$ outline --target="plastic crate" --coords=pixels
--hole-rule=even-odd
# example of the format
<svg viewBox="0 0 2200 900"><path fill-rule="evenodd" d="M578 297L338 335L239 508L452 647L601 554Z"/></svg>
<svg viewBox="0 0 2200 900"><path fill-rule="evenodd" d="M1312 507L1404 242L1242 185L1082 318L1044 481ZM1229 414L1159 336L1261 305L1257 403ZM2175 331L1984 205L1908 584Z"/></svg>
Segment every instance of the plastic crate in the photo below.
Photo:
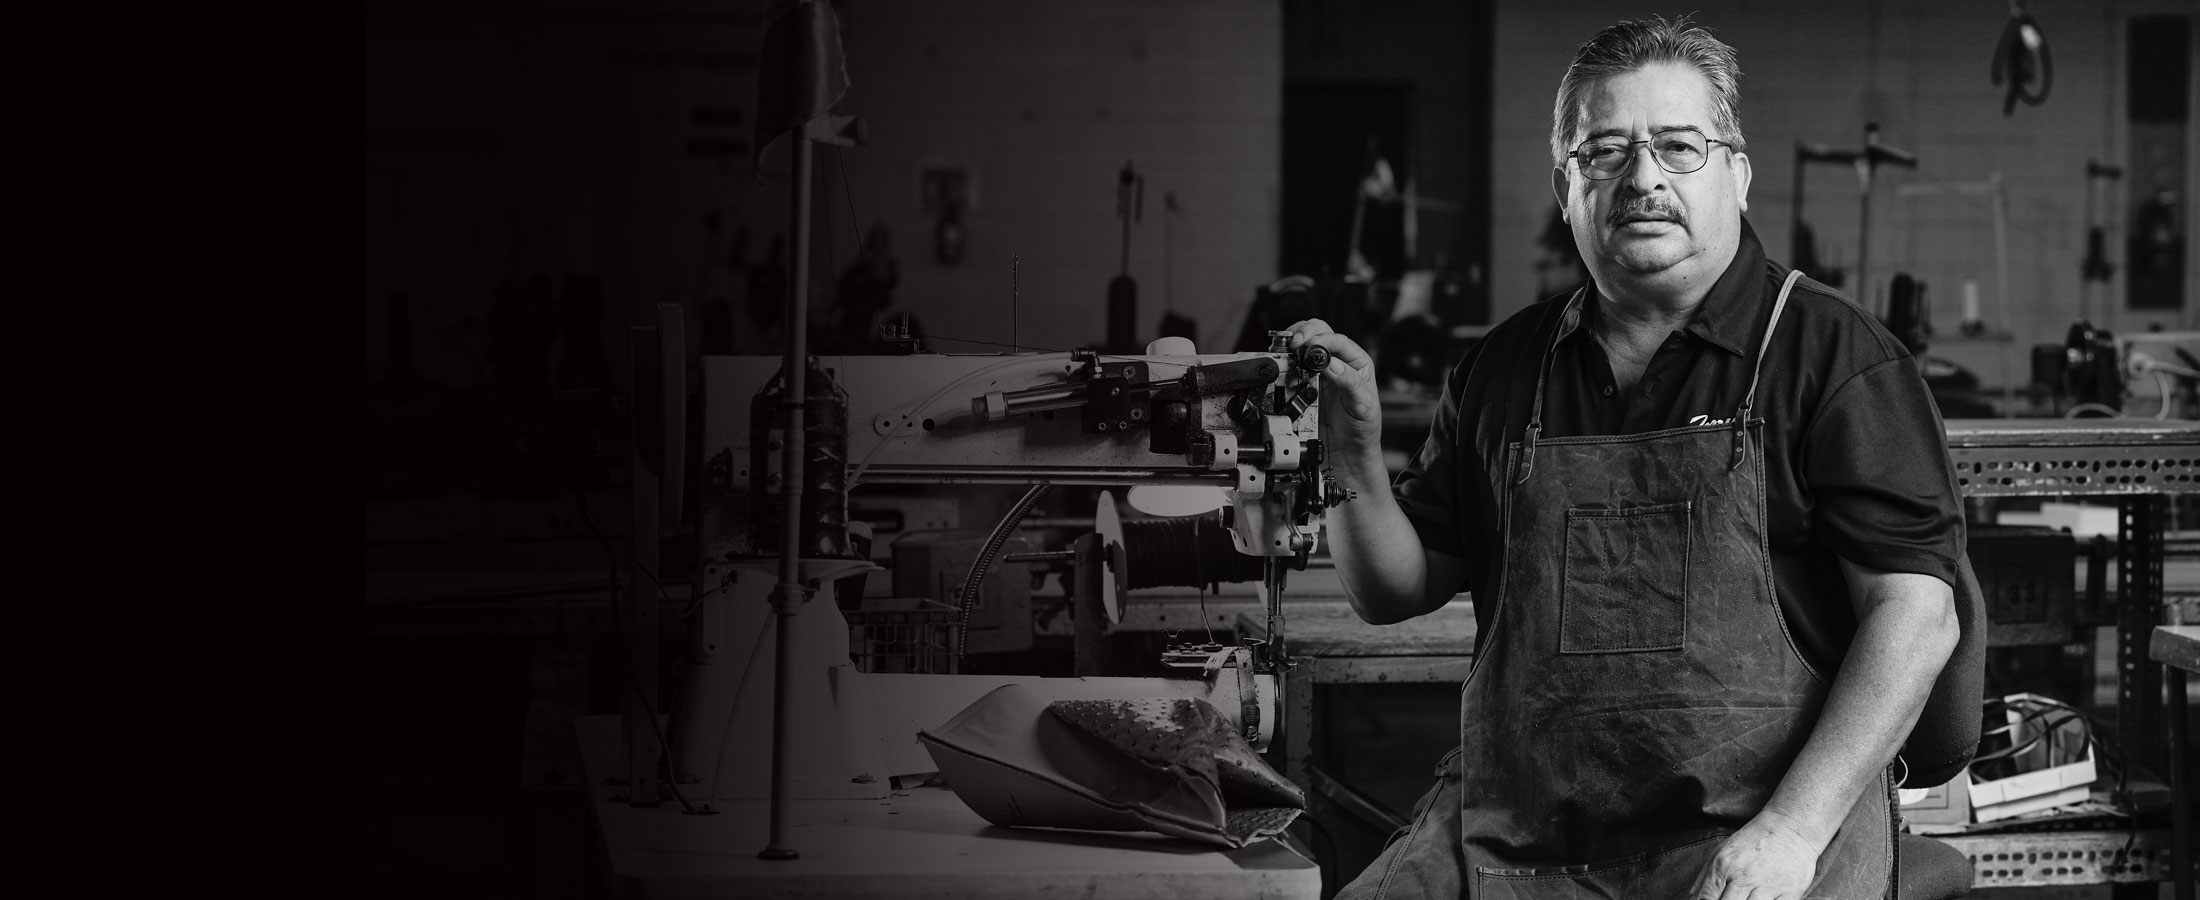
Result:
<svg viewBox="0 0 2200 900"><path fill-rule="evenodd" d="M2077 640L2074 616L2076 539L2068 532L2052 528L1996 526L1972 526L1968 536L1968 553L1983 592L1989 625L1988 644L1996 646L2063 645Z"/></svg>
<svg viewBox="0 0 2200 900"><path fill-rule="evenodd" d="M851 658L858 671L869 673L951 674L955 672L954 631L958 613L951 607L928 600L916 600L909 609L869 608L843 613L849 624L849 646Z"/></svg>

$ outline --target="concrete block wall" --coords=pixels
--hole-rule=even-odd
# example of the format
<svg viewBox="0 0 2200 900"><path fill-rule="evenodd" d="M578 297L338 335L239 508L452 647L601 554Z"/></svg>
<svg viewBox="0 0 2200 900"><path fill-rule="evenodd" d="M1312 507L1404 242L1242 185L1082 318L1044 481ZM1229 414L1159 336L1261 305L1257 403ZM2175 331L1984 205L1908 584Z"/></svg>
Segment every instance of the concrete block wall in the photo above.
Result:
<svg viewBox="0 0 2200 900"><path fill-rule="evenodd" d="M1129 271L1138 283L1139 336L1153 336L1166 305L1197 320L1201 346L1226 350L1257 287L1274 279L1278 243L1282 74L1282 7L1250 0L1113 0L1094 4L1062 0L958 0L936 3L853 4L844 19L853 88L846 108L870 119L874 144L847 154L854 195L892 228L902 252L899 300L934 334L1006 343L1011 340L1010 267L1017 260L1021 300L1014 338L1024 346L1063 349L1104 338L1107 283L1120 272L1122 231L1116 208L1118 170L1129 160L1145 178L1143 220L1132 228ZM934 220L918 210L916 178L928 162L967 165L976 181L977 205L965 216L969 253L957 266L938 264L929 252ZM935 342L933 350L990 353L991 345ZM1182 212L1169 216L1163 198L1172 192Z"/></svg>
<svg viewBox="0 0 2200 900"><path fill-rule="evenodd" d="M599 110L604 103L601 80L583 75L573 61L594 51L534 28L515 35L496 25L405 20L370 22L363 43L364 163L362 329L369 366L387 362L385 299L400 292L411 302L410 330L418 372L434 382L473 386L481 376L469 349L456 346L491 309L496 289L514 275L556 276L562 269L600 266L597 226L608 210L598 182L597 137L589 123L557 111L557 101ZM495 66L482 63L482 44L492 43L509 52Z"/></svg>
<svg viewBox="0 0 2200 900"><path fill-rule="evenodd" d="M1283 4L1253 0L1038 0L845 0L841 6L853 88L844 107L870 120L872 145L821 158L818 205L835 241L817 252L819 297L856 248L845 184L861 221L891 227L902 264L899 301L938 335L1009 341L1009 260L1022 259L1016 341L1057 348L1100 338L1107 284L1118 268L1115 169L1132 159L1147 176L1146 221L1134 230L1130 269L1141 285L1140 333L1151 334L1166 302L1197 319L1208 347L1235 331L1253 287L1277 276ZM383 298L400 289L414 297L415 359L432 379L465 381L477 367L449 343L515 277L597 274L616 305L607 315L607 356L619 358L618 330L664 300L692 304L727 277L712 261L734 228L749 227L751 262L786 225L785 153L758 184L744 161L692 157L685 148L697 136L747 138L751 122L713 129L692 120L701 106L753 111L764 4L657 0L636 4L577 2L534 12L399 11L371 19L366 46L367 191L363 322L370 367L384 348ZM2022 379L2030 343L2056 341L2079 312L2086 217L2085 160L2126 163L2124 27L2132 14L2190 11L2185 0L2032 3L2055 52L2055 96L2006 118L1987 71L2007 6L1966 0L1835 0L1829 3L1708 1L1667 9L1609 0L1562 4L1496 0L1489 192L1491 313L1500 317L1534 300L1533 238L1552 208L1546 143L1551 96L1572 47L1621 16L1690 11L1742 51L1745 118L1755 172L1750 216L1770 248L1787 257L1795 142L1857 146L1865 120L1880 122L1884 142L1920 154L1920 170L1884 172L1873 201L1874 281L1907 270L1928 281L1941 334L1953 331L1964 277L1977 277L1989 320L2008 315L2014 377ZM977 180L967 259L953 267L930 259L932 219L917 209L917 170L931 162L967 165ZM1818 165L1806 173L1806 213L1831 261L1856 261L1858 209L1853 173ZM1999 171L2007 194L2009 283L2005 302L1994 274L1991 210L1982 197L1899 195L1904 186L1970 182ZM2120 332L2197 326L2198 295L2178 315L2123 312L2121 279L2107 289L2116 309L2091 315ZM2002 381L1999 344L1940 342L1933 352ZM2109 232L2111 260L2123 265L2121 222ZM2200 186L2200 125L2187 158ZM1161 197L1173 191L1183 212L1167 222ZM2128 215L2132 205L2119 189L2106 212ZM702 226L713 211L724 221L715 239Z"/></svg>
<svg viewBox="0 0 2200 900"><path fill-rule="evenodd" d="M1872 197L1871 278L1880 285L1902 270L1927 281L1937 341L1930 352L1969 368L1991 386L2004 378L1999 344L1948 341L1960 316L1961 281L1977 277L1986 320L1996 324L2000 310L1990 202L1946 189L2000 172L2007 202L2007 321L2013 335L2008 376L2023 384L2032 342L2058 342L2078 313L2087 220L2085 165L2089 158L2122 165L2125 143L2125 21L2142 12L2192 12L2176 2L2032 3L2053 54L2055 82L2047 103L2003 117L2001 92L1990 83L1990 63L2008 13L2004 3L1933 0L1838 0L1826 3L1703 1L1676 8L1605 0L1558 4L1502 0L1498 8L1492 192L1493 311L1499 317L1533 301L1533 237L1553 207L1548 140L1552 99L1572 50L1606 24L1635 15L1688 13L1738 49L1742 67L1742 120L1754 169L1748 216L1775 259L1788 260L1797 142L1860 147L1866 120L1879 122L1881 142L1919 155L1915 171L1882 169ZM1853 268L1858 255L1859 179L1848 169L1820 164L1805 171L1804 216L1817 235L1821 259ZM2127 312L2120 279L2109 286L2114 309L2090 317L2120 332L2193 328L2200 299L2189 295L2183 312ZM2123 228L2111 224L2109 256L2121 266ZM1901 196L1902 185L1939 185L1940 193ZM2106 210L2128 212L2131 206L2119 191Z"/></svg>
<svg viewBox="0 0 2200 900"><path fill-rule="evenodd" d="M1258 0L844 0L838 4L852 88L839 109L868 120L868 146L818 153L813 298L826 303L864 228L881 222L891 230L901 269L896 308L910 310L931 333L1048 349L1098 343L1104 335L1107 288L1121 261L1116 172L1130 160L1146 178L1143 221L1133 229L1129 270L1139 285L1139 335L1153 335L1167 306L1196 319L1202 345L1219 348L1234 336L1256 287L1277 277L1282 89L1282 5ZM648 322L657 302L685 306L693 345L704 298L743 294L742 276L724 265L736 230L750 233L742 258L753 265L789 227L789 153L776 148L758 179L747 158L692 153L698 139L748 143L753 128L765 0L649 0L633 3L580 0L523 11L393 3L373 11L364 41L366 160L362 326L369 369L387 362L386 297L401 290L411 298L415 369L434 382L471 387L480 381L478 336L500 286L575 273L600 277L613 306L605 312L603 351L617 373L627 325ZM967 167L975 182L976 206L965 214L969 254L956 266L936 262L931 251L936 218L919 211L919 170L937 162ZM1020 308L1010 316L1011 259L1020 259ZM1000 347L936 341L933 350L990 353ZM701 109L736 115L733 123L698 120ZM1173 191L1181 212L1169 218L1163 198Z"/></svg>
<svg viewBox="0 0 2200 900"><path fill-rule="evenodd" d="M387 362L386 299L395 292L409 297L415 368L432 383L468 389L484 383L485 326L499 289L541 278L557 288L568 274L598 278L612 306L603 313L602 350L618 381L628 325L649 322L653 303L692 302L711 288L709 260L736 223L725 220L720 242L707 240L704 214L764 206L745 194L785 195L784 185L754 186L746 168L686 153L690 138L747 136L749 124L701 130L691 120L697 107L752 107L762 7L664 0L626 5L573 3L526 10L393 2L371 9L362 42L364 161L362 324L369 369Z"/></svg>

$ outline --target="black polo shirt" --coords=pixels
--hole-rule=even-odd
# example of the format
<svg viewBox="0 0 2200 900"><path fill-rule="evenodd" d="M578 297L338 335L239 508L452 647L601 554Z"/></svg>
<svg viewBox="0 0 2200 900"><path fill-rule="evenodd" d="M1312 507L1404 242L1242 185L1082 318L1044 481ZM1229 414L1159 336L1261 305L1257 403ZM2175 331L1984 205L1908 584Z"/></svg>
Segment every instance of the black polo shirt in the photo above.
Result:
<svg viewBox="0 0 2200 900"><path fill-rule="evenodd" d="M1953 586L1964 545L1963 519L1941 418L1913 357L1877 320L1830 289L1807 278L1797 283L1767 350L1753 415L1764 418L1766 501L1776 592L1798 646L1809 661L1830 673L1845 652L1856 623L1836 555L1875 569L1932 575ZM1598 306L1587 297L1576 315L1563 315L1568 295L1534 304L1493 329L1451 372L1427 442L1394 482L1394 493L1428 549L1464 558L1469 563L1469 591L1493 590L1503 561L1496 486L1505 444L1520 439L1528 420L1541 350L1557 335L1543 420L1544 437L1641 433L1731 417L1746 394L1775 296L1789 269L1770 261L1745 219L1737 255L1688 324L1658 349L1634 391L1619 392L1606 357L1586 326ZM1476 614L1487 634L1491 604L1479 604Z"/></svg>

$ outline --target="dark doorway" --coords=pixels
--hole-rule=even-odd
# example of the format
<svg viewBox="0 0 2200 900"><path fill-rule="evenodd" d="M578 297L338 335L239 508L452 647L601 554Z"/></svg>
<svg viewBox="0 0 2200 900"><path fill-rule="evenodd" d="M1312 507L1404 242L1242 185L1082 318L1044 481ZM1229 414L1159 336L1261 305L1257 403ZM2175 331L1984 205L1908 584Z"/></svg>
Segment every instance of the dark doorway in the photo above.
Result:
<svg viewBox="0 0 2200 900"><path fill-rule="evenodd" d="M2192 185L2186 185L2190 115L2189 76L2192 62L2191 17L2179 15L2133 16L2128 30L2129 123L2128 301L2132 310L2176 310L2184 307L2185 255L2189 251L2192 223L2188 220ZM1285 176L1288 187L1288 139Z"/></svg>
<svg viewBox="0 0 2200 900"><path fill-rule="evenodd" d="M1340 83L1296 82L1286 85L1283 108L1282 199L1282 271L1287 274L1342 277L1351 248L1356 200L1362 179L1368 176L1378 155L1389 164L1395 181L1402 186L1411 175L1404 149L1410 146L1412 86L1401 83ZM1363 208L1360 250L1381 277L1396 278L1406 268L1402 207L1369 202Z"/></svg>
<svg viewBox="0 0 2200 900"><path fill-rule="evenodd" d="M1434 274L1430 312L1440 327L1488 322L1490 147L1494 45L1493 4L1480 0L1388 0L1380 4L1347 0L1285 0L1280 272L1341 281L1353 249L1352 226L1357 187L1377 155L1388 163L1397 197L1364 206L1359 248L1367 266L1359 270L1376 313L1390 308L1383 298L1403 295L1408 271Z"/></svg>

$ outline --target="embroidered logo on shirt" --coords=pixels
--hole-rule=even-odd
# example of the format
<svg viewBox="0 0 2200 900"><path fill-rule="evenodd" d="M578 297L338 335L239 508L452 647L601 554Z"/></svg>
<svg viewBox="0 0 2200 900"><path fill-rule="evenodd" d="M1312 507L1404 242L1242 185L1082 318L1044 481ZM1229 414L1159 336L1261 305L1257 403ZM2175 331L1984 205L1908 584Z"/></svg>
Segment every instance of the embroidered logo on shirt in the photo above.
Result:
<svg viewBox="0 0 2200 900"><path fill-rule="evenodd" d="M1721 419L1713 419L1707 415L1697 415L1691 418L1688 423L1691 426L1718 425L1725 425L1732 424L1734 420L1732 417Z"/></svg>

